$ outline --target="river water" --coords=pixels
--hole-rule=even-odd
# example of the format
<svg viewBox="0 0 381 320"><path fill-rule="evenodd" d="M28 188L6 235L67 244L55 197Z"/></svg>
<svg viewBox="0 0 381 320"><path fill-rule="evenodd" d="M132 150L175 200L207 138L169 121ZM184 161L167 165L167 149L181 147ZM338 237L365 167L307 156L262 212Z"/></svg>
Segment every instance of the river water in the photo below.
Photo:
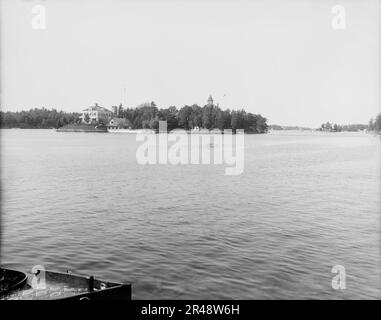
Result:
<svg viewBox="0 0 381 320"><path fill-rule="evenodd" d="M141 142L135 142L135 134L58 133L53 130L12 130L1 130L2 233L1 264L27 271L35 265L43 265L47 270L64 271L94 276L109 281L124 281L133 283L133 298L140 299L221 299L268 299L325 298L330 299L381 298L380 221L380 160L381 142L377 137L363 133L279 132L263 135L245 135L245 171L239 176L225 175L225 165L139 165L136 160L136 150ZM334 265L345 266L347 288L335 291L330 284L334 275L331 270Z"/></svg>

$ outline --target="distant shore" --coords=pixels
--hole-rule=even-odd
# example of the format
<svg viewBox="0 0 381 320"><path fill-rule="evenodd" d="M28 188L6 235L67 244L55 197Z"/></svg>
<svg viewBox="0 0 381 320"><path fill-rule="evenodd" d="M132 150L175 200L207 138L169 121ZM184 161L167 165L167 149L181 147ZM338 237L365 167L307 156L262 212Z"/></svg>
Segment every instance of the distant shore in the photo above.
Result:
<svg viewBox="0 0 381 320"><path fill-rule="evenodd" d="M79 124L69 124L67 125L66 125L56 129L57 132L107 132L107 127L103 125L99 125Z"/></svg>
<svg viewBox="0 0 381 320"><path fill-rule="evenodd" d="M80 113L69 113L53 109L37 108L26 111L0 111L0 129L53 129L59 132L98 132L137 133L146 130L159 131L159 121L166 121L168 125L168 132L177 129L181 129L188 133L195 133L192 129L197 128L204 130L218 130L231 129L234 133L235 129L244 129L245 134L262 134L271 131L287 131L291 130L304 131L337 132L357 132L362 131L378 133L381 131L381 114L371 119L368 124L354 124L340 125L336 123L327 122L316 128L311 128L299 126L285 126L274 124L267 125L267 119L258 114L247 113L243 110L234 111L221 109L211 103L202 107L196 105L186 106L178 109L174 106L164 109L158 109L153 102L133 108L123 108L120 104L116 116L112 118L114 122L112 126L115 128L115 119L124 121L126 125L116 130L107 130L105 122L84 122Z"/></svg>

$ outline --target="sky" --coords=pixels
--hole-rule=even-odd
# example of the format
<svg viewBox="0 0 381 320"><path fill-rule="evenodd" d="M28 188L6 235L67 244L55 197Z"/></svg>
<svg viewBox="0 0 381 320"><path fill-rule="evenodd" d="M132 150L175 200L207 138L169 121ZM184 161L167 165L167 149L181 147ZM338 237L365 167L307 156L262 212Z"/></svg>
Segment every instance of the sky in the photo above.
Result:
<svg viewBox="0 0 381 320"><path fill-rule="evenodd" d="M341 124L366 123L381 110L381 44L381 2L377 0L317 1L310 0L255 1L203 0L190 1L168 0L110 0L1 0L1 93L0 97L1 109L13 111L38 107L55 108L66 111L80 111L96 102L107 108L125 102L129 108L153 100L159 108L197 104L204 106L210 94L221 108L244 109L249 112L262 114L272 124L318 127L324 122L329 121ZM345 29L334 29L331 23L336 14L331 9L338 4L345 8ZM31 10L37 5L43 5L46 13L46 29L35 29L33 23L36 13Z"/></svg>

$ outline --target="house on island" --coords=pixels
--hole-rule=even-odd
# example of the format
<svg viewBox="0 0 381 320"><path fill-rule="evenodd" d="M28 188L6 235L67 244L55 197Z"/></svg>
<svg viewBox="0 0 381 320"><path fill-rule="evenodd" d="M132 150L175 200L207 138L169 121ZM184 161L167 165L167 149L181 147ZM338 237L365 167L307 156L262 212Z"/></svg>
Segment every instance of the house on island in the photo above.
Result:
<svg viewBox="0 0 381 320"><path fill-rule="evenodd" d="M80 116L82 123L92 123L94 120L97 124L98 123L108 124L113 115L113 112L105 108L100 106L96 103L95 105L87 108L82 111L82 115Z"/></svg>
<svg viewBox="0 0 381 320"><path fill-rule="evenodd" d="M131 124L129 120L124 118L113 117L109 122L107 126L107 128L112 130L125 129L131 129Z"/></svg>

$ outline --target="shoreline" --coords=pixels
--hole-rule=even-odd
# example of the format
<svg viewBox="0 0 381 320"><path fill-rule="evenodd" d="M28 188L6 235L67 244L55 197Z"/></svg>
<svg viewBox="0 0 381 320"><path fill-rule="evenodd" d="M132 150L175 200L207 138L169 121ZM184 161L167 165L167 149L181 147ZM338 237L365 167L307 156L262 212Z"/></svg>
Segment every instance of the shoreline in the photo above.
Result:
<svg viewBox="0 0 381 320"><path fill-rule="evenodd" d="M8 127L2 127L0 130L53 130L56 132L66 132L89 133L106 133L129 134L146 133L159 134L159 132L154 132L154 130L148 129L129 129L128 132L124 132L112 131L96 129L79 129L45 128L30 128ZM331 132L316 130L268 130L270 131L260 133L254 132L244 132L245 135L260 135L267 134L293 132L316 133L328 134L351 133L362 133L376 135L381 135L381 131L349 131ZM178 129L171 130L173 131L168 131L167 134L173 133L196 134L218 134L218 132L207 131L203 132L199 132L185 131L184 129L180 129L183 131L174 131ZM222 130L220 134L225 134Z"/></svg>

